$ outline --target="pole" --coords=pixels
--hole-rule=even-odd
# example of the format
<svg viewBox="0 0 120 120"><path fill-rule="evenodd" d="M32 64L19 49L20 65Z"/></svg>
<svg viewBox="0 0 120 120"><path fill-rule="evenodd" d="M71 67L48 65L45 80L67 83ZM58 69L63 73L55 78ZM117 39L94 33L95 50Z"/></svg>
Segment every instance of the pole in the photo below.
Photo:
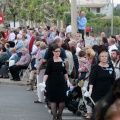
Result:
<svg viewBox="0 0 120 120"><path fill-rule="evenodd" d="M76 0L71 0L71 18L72 32L73 37L77 32L77 24L76 15L77 9Z"/></svg>
<svg viewBox="0 0 120 120"><path fill-rule="evenodd" d="M14 28L15 26L15 14L13 14L14 22Z"/></svg>
<svg viewBox="0 0 120 120"><path fill-rule="evenodd" d="M111 35L113 35L113 19L114 15L113 17L113 11L114 7L113 0L112 0L111 7L112 7L111 11L112 9L111 21Z"/></svg>

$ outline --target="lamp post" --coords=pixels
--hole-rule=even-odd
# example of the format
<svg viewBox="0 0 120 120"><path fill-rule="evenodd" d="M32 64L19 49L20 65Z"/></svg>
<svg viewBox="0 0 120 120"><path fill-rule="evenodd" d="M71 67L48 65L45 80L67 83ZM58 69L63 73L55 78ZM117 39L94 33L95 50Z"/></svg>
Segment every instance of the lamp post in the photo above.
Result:
<svg viewBox="0 0 120 120"><path fill-rule="evenodd" d="M113 11L114 7L113 0L112 0L111 7L112 7L111 11L112 9L111 13L112 11L111 20L111 35L113 35L113 16L114 18Z"/></svg>

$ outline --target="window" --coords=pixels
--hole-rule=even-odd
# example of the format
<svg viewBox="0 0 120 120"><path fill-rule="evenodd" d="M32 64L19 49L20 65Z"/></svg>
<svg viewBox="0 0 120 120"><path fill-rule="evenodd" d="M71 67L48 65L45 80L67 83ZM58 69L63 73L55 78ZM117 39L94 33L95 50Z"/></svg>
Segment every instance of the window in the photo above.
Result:
<svg viewBox="0 0 120 120"><path fill-rule="evenodd" d="M88 12L90 12L90 8L88 8Z"/></svg>
<svg viewBox="0 0 120 120"><path fill-rule="evenodd" d="M100 8L96 8L96 12L99 13L100 13Z"/></svg>

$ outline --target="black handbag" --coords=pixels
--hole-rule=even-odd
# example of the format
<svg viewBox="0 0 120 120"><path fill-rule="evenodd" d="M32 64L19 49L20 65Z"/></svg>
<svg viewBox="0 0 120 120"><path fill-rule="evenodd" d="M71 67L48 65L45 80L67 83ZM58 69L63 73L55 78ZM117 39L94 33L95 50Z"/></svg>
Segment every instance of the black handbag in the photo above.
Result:
<svg viewBox="0 0 120 120"><path fill-rule="evenodd" d="M76 77L76 70L74 66L73 69L71 73L71 76L69 76L73 79L77 78Z"/></svg>

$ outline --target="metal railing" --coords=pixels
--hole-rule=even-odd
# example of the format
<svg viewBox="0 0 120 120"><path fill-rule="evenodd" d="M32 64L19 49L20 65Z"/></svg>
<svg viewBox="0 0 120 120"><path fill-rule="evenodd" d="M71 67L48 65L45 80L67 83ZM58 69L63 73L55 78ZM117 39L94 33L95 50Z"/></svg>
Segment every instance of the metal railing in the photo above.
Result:
<svg viewBox="0 0 120 120"><path fill-rule="evenodd" d="M93 25L92 30L93 28L93 33L96 33L99 37L101 33L101 32L105 32L107 37L109 37L111 34L111 27L94 27ZM120 27L114 27L113 30L113 35L117 35L120 34Z"/></svg>

